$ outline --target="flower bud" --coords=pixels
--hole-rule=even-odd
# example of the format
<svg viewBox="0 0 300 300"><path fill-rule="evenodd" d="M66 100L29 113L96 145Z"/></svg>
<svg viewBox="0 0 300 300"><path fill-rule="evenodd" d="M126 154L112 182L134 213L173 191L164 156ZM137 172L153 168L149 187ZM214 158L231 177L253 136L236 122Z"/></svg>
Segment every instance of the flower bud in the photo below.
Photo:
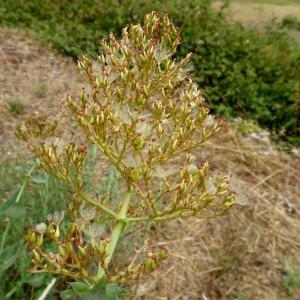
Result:
<svg viewBox="0 0 300 300"><path fill-rule="evenodd" d="M41 263L41 259L40 254L35 250L37 249L34 249L32 250L33 254L34 258L33 258L35 263L39 265Z"/></svg>
<svg viewBox="0 0 300 300"><path fill-rule="evenodd" d="M158 132L161 134L163 132L163 128L161 123L159 123L158 128Z"/></svg>
<svg viewBox="0 0 300 300"><path fill-rule="evenodd" d="M59 226L57 226L57 227L54 234L54 239L57 239L55 240L59 239L60 233Z"/></svg>
<svg viewBox="0 0 300 300"><path fill-rule="evenodd" d="M148 271L152 271L156 268L156 264L154 260L155 259L149 258L148 258L145 263L145 266Z"/></svg>
<svg viewBox="0 0 300 300"><path fill-rule="evenodd" d="M86 252L85 248L84 248L80 246L78 246L78 248L81 258L85 257L86 253Z"/></svg>
<svg viewBox="0 0 300 300"><path fill-rule="evenodd" d="M186 180L182 180L180 184L180 188L182 191L186 191L187 187L187 185L185 181Z"/></svg>
<svg viewBox="0 0 300 300"><path fill-rule="evenodd" d="M143 138L139 136L139 137L136 138L135 142L135 146L136 150L140 151L141 150L143 149L144 145L145 145L144 140Z"/></svg>
<svg viewBox="0 0 300 300"><path fill-rule="evenodd" d="M36 235L36 233L32 231L31 231L28 236L28 241L31 243L35 243L37 238Z"/></svg>
<svg viewBox="0 0 300 300"><path fill-rule="evenodd" d="M39 234L37 237L37 239L35 243L36 246L38 247L42 246L43 242L43 234Z"/></svg>
<svg viewBox="0 0 300 300"><path fill-rule="evenodd" d="M59 245L59 247L58 245L59 251L62 257L65 258L67 257L67 255L63 246Z"/></svg>
<svg viewBox="0 0 300 300"><path fill-rule="evenodd" d="M158 256L160 260L166 260L168 256L167 257L167 253L164 249L160 249L158 253Z"/></svg>
<svg viewBox="0 0 300 300"><path fill-rule="evenodd" d="M67 254L71 254L75 251L74 250L73 246L71 242L68 242L66 245L66 252Z"/></svg>
<svg viewBox="0 0 300 300"><path fill-rule="evenodd" d="M72 236L76 231L76 224L75 223L71 223L69 226L68 231L68 236Z"/></svg>

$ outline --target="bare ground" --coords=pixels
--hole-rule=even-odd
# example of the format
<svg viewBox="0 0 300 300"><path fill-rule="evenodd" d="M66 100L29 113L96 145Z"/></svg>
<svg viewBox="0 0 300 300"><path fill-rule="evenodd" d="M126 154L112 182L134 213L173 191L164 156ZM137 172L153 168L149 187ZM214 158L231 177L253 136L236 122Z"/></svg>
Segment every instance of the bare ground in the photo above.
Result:
<svg viewBox="0 0 300 300"><path fill-rule="evenodd" d="M34 113L56 115L66 93L70 91L78 93L82 86L82 80L76 70L76 66L72 60L67 58L57 57L50 49L45 46L44 47L20 34L18 30L6 29L0 28L0 63L1 67L0 80L0 148L4 148L13 155L17 152L22 145L14 137L15 128L18 123ZM24 113L17 114L10 110L9 102L21 102L24 106Z"/></svg>
<svg viewBox="0 0 300 300"><path fill-rule="evenodd" d="M284 17L289 16L294 16L300 20L300 1L278 0L251 1L247 0L235 0L230 3L228 11L229 16L234 20L242 23L248 26L253 27L259 29L264 29L270 22L274 20L280 22ZM289 34L297 40L300 41L300 31L294 30L289 30Z"/></svg>
<svg viewBox="0 0 300 300"><path fill-rule="evenodd" d="M216 139L204 145L202 150L197 155L199 161L210 160L212 173L222 173L230 171L233 173L245 205L236 205L229 214L219 219L207 221L194 219L188 220L179 220L155 226L153 243L167 246L169 253L169 259L161 268L148 278L137 284L132 284L133 299L178 299L182 300L215 299L299 299L300 290L295 290L293 296L288 297L283 287L283 278L291 272L287 266L289 262L295 269L300 268L300 239L299 235L300 223L300 162L296 158L276 150L265 133L260 133L247 136L240 134L240 123L229 123ZM7 149L6 155L23 155L24 147L15 140L13 133L15 125L29 115L36 111L56 114L65 92L77 93L83 84L81 79L76 72L74 62L53 54L49 49L29 40L17 31L0 28L0 61L1 65L0 84L0 139L1 147ZM8 109L8 102L16 99L21 100L25 105L25 114L16 116ZM46 92L40 93L41 84L47 87Z"/></svg>

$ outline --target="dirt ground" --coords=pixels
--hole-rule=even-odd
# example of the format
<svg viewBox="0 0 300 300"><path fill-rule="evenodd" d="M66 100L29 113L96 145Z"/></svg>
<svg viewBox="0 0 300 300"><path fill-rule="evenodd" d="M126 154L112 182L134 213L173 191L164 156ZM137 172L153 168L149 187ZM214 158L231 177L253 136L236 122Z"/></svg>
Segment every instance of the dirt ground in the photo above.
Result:
<svg viewBox="0 0 300 300"><path fill-rule="evenodd" d="M230 5L228 11L229 16L235 21L241 22L246 25L260 29L265 28L272 20L279 22L286 16L294 16L300 20L300 1L292 0L256 0L252 1L246 0L233 0ZM296 30L289 30L290 35L300 41L300 32Z"/></svg>
<svg viewBox="0 0 300 300"><path fill-rule="evenodd" d="M283 284L284 279L298 271L300 267L300 239L299 235L300 221L300 162L298 158L279 151L273 146L267 132L254 132L246 137L240 133L241 122L237 121L226 125L220 135L214 140L203 145L203 149L197 155L199 162L206 160L211 162L211 174L231 171L235 179L235 188L240 191L240 202L244 205L236 205L227 216L208 221L195 219L181 220L159 224L155 227L153 243L166 246L169 253L169 260L157 271L147 279L131 286L133 294L132 299L184 300L245 299L277 300L282 299L299 299L300 289L295 289L293 295L288 297ZM66 91L76 95L84 83L75 70L75 65L73 61L53 54L51 50L28 39L18 32L10 29L0 29L0 62L1 66L0 81L0 147L7 149L6 155L23 155L23 146L17 142L13 134L15 125L29 115L37 111L55 114ZM25 106L24 114L16 115L9 110L9 101L20 100Z"/></svg>
<svg viewBox="0 0 300 300"><path fill-rule="evenodd" d="M60 57L56 57L49 47L43 47L37 43L27 38L23 34L19 34L18 30L6 29L0 28L0 63L1 67L0 78L0 147L8 151L12 156L24 145L18 142L14 137L15 128L18 123L34 113L46 113L50 115L57 114L58 106L62 104L62 100L67 92L71 91L75 94L80 90L83 84L82 80L77 72L75 63L70 59ZM10 103L21 103L24 111L17 114L10 107Z"/></svg>

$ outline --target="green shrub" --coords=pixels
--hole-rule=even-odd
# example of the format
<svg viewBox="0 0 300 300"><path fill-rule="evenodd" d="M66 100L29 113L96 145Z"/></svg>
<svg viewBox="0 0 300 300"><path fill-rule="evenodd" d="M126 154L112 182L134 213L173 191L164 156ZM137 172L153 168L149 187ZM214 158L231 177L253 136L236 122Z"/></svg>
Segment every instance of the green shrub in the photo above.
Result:
<svg viewBox="0 0 300 300"><path fill-rule="evenodd" d="M291 262L286 262L284 266L284 273L285 273L282 279L282 283L285 290L288 296L292 296L294 293L296 289L300 289L300 272L298 266L296 266Z"/></svg>
<svg viewBox="0 0 300 300"><path fill-rule="evenodd" d="M289 16L284 17L281 23L281 27L290 29L299 30L300 30L300 20L296 17L291 15L287 15Z"/></svg>
<svg viewBox="0 0 300 300"><path fill-rule="evenodd" d="M25 106L23 102L22 102L18 99L16 100L15 100L8 102L9 109L12 114L17 115L23 114L25 110Z"/></svg>
<svg viewBox="0 0 300 300"><path fill-rule="evenodd" d="M46 84L42 84L38 86L35 91L35 95L39 98L42 98L46 96L48 88Z"/></svg>
<svg viewBox="0 0 300 300"><path fill-rule="evenodd" d="M118 33L124 25L141 18L144 14L154 10L164 13L169 13L173 21L182 31L182 41L180 51L182 58L189 52L194 52L192 64L194 79L202 88L209 97L210 104L217 113L229 116L239 116L256 120L262 126L280 134L288 141L300 144L300 82L300 54L299 47L281 31L270 31L266 34L262 34L255 31L230 22L222 11L213 10L211 0L155 0L151 1L143 0L132 1L128 0L43 1L39 0L26 1L18 0L2 1L0 7L0 25L13 26L28 28L36 34L40 39L51 42L57 50L75 58L83 53L87 53L95 57L100 39L110 31Z"/></svg>

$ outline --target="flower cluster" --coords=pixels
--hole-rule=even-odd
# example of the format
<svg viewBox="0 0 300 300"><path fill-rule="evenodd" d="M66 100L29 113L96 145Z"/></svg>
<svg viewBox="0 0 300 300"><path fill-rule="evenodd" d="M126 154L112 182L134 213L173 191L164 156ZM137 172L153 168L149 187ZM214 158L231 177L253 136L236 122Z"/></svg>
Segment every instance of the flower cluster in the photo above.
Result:
<svg viewBox="0 0 300 300"><path fill-rule="evenodd" d="M46 139L46 135L52 135L57 122L47 124L45 117L31 119L18 129L18 135L29 144L30 148L37 157L40 165L45 171L54 175L68 184L73 195L68 212L71 218L71 223L62 238L58 222L49 221L49 225L42 233L36 228L29 233L28 238L34 254L34 262L38 269L96 283L104 276L109 281L123 283L130 279L137 279L155 269L166 256L164 250L149 256L145 262L136 267L117 271L111 274L109 266L120 235L128 223L148 221L158 221L190 217L211 218L225 213L235 202L235 193L229 189L229 178L218 176L208 178L208 162L197 162L195 154L203 143L220 130L221 121L216 121L209 113L203 94L193 82L188 72L188 67L191 55L179 61L173 58L180 40L177 30L167 17L160 18L157 14L151 13L145 17L143 25L139 24L125 28L119 41L111 34L108 41L103 40L100 54L96 63L90 57L83 57L78 63L79 70L84 74L89 85L89 90L83 89L78 99L67 94L65 101L65 113L77 123L86 139L87 143L96 145L117 169L127 187L127 194L120 199L117 209L104 200L92 197L84 190L84 169L83 165L87 152L86 146L72 142L64 146L59 139ZM49 239L56 243L58 252L48 254L42 249L43 237L46 232ZM104 222L113 224L111 231L103 229ZM31 140L36 138L45 140L37 146Z"/></svg>

